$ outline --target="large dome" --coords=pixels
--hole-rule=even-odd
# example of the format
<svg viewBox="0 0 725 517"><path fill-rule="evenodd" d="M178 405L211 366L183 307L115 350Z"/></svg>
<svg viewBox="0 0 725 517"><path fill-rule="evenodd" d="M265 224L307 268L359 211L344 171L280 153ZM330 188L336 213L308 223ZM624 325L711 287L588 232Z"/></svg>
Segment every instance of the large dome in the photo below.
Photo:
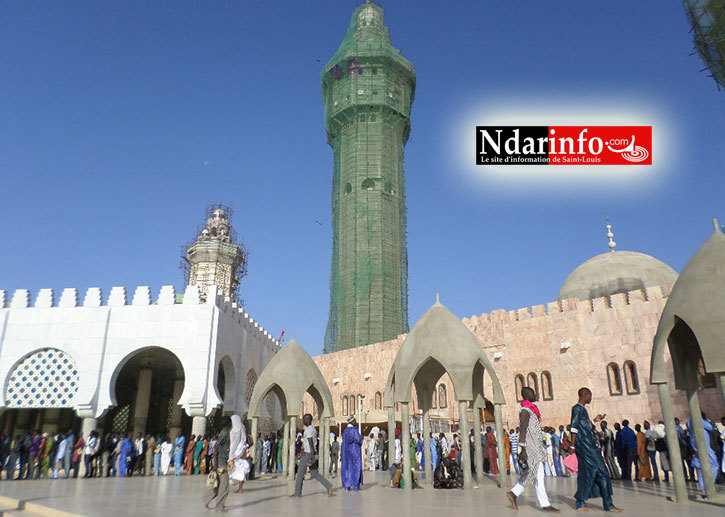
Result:
<svg viewBox="0 0 725 517"><path fill-rule="evenodd" d="M617 251L600 254L579 265L567 278L561 288L558 299L577 298L581 300L586 300L649 287L666 285L675 282L678 275L673 269L663 262L649 255L630 251Z"/></svg>

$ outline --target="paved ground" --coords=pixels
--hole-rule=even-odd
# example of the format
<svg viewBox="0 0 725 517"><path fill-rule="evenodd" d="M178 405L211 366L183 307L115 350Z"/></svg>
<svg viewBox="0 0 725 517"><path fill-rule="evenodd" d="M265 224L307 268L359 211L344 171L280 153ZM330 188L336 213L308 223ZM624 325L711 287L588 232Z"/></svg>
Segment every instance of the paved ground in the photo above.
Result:
<svg viewBox="0 0 725 517"><path fill-rule="evenodd" d="M335 491L332 499L326 496L321 485L311 480L306 481L302 499L288 497L285 481L280 478L247 481L243 495L229 495L227 515L253 515L257 517L299 514L304 515L323 514L350 517L358 516L413 517L448 517L454 515L481 515L521 517L540 514L533 491L525 493L520 499L520 511L516 513L508 506L504 490L498 489L492 480L486 479L480 489L470 491L421 489L411 493L387 487L389 476L384 472L373 473L365 472L365 488L359 492L345 492L340 488L339 479L333 480ZM201 507L200 497L206 489L204 476L154 478L109 478L85 480L49 480L0 482L0 494L83 515L108 517L123 516L169 515L174 517L212 515ZM701 517L725 514L725 499L717 504L706 503L693 500L681 506L666 499L674 490L667 484L615 483L615 503L629 515L640 517ZM562 510L561 515L583 515L572 508L576 482L574 478L547 478L547 489L553 504ZM601 511L601 501L592 501L592 506Z"/></svg>

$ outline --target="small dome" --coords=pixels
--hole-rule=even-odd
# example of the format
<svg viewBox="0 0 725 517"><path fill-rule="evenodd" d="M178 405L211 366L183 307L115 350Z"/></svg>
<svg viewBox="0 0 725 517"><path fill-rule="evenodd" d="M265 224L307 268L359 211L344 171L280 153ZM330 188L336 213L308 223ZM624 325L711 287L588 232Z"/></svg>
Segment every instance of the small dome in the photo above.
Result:
<svg viewBox="0 0 725 517"><path fill-rule="evenodd" d="M663 262L649 255L630 251L605 252L588 260L576 268L567 278L561 288L558 299L576 298L585 300L656 286L660 286L673 283L677 280L678 275L673 269Z"/></svg>

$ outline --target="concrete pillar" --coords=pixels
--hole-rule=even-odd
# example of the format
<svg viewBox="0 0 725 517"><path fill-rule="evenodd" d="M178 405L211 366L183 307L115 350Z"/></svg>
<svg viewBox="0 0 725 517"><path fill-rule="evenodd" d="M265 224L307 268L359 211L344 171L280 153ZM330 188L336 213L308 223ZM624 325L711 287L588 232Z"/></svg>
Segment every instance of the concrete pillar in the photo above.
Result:
<svg viewBox="0 0 725 517"><path fill-rule="evenodd" d="M184 379L174 379L173 404L171 415L171 422L168 433L172 440L182 433L181 423L182 417L182 409L179 404L181 396L183 392L184 383Z"/></svg>
<svg viewBox="0 0 725 517"><path fill-rule="evenodd" d="M36 410L34 423L32 427L32 430L38 430L41 428L41 424L43 415L43 410Z"/></svg>
<svg viewBox="0 0 725 517"><path fill-rule="evenodd" d="M296 433L297 417L294 415L289 417L289 426L288 457L289 462L288 471L288 489L289 495L294 495L295 471L295 443Z"/></svg>
<svg viewBox="0 0 725 517"><path fill-rule="evenodd" d="M96 430L97 424L97 419L87 417L82 419L82 435L85 441L87 440L91 432Z"/></svg>
<svg viewBox="0 0 725 517"><path fill-rule="evenodd" d="M395 457L395 411L394 405L388 408L388 468L390 469L394 461Z"/></svg>
<svg viewBox="0 0 725 517"><path fill-rule="evenodd" d="M144 368L139 371L137 392L134 407L134 417L133 438L135 439L139 432L145 435L148 414L151 390L151 383L153 371L148 368Z"/></svg>
<svg viewBox="0 0 725 517"><path fill-rule="evenodd" d="M258 433L258 417L253 417L252 419L251 434L253 442L251 453L252 458L253 462L256 462L257 454L258 447L260 447L259 441L257 437ZM255 475L259 477L260 473L261 465L257 465L255 464Z"/></svg>
<svg viewBox="0 0 725 517"><path fill-rule="evenodd" d="M329 468L330 464L330 456L329 452L330 448L330 419L326 417L321 420L321 433L324 438L323 444L320 448L320 467L322 470L321 474L326 478L330 478Z"/></svg>
<svg viewBox="0 0 725 517"><path fill-rule="evenodd" d="M504 431L503 429L501 404L494 404L494 414L495 426L497 437L497 446L499 470L499 488L508 488L507 484L506 469L505 446L505 440L503 435Z"/></svg>
<svg viewBox="0 0 725 517"><path fill-rule="evenodd" d="M289 466L288 462L288 458L289 446L288 448L289 440L289 427L290 429L289 421L285 421L283 433L283 440L282 463L282 473L283 477L288 477L288 470Z"/></svg>
<svg viewBox="0 0 725 517"><path fill-rule="evenodd" d="M191 434L197 437L202 437L206 434L206 430L207 420L205 416L193 416L192 421L192 429Z"/></svg>
<svg viewBox="0 0 725 517"><path fill-rule="evenodd" d="M15 409L17 410L12 410L8 412L7 417L5 424L5 431L6 435L10 435L14 438L15 434L14 432L14 428L19 410ZM58 411L60 410L55 410Z"/></svg>
<svg viewBox="0 0 725 517"><path fill-rule="evenodd" d="M424 445L424 465L426 484L432 487L433 483L432 456L430 446L430 430L429 409L424 409L423 414L423 423Z"/></svg>
<svg viewBox="0 0 725 517"><path fill-rule="evenodd" d="M404 490L412 490L411 462L410 453L410 435L409 412L409 402L401 402L401 415L402 441L401 445L402 449L402 455Z"/></svg>
<svg viewBox="0 0 725 517"><path fill-rule="evenodd" d="M706 441L698 397L696 388L687 388L687 394L688 402L695 440L698 451L698 456L701 466L701 474L703 477L705 489L705 493L708 498L712 498L717 494L712 475L707 443Z"/></svg>
<svg viewBox="0 0 725 517"><path fill-rule="evenodd" d="M24 436L28 431L30 427L30 410L26 409L18 409L17 412L15 423L14 435L21 434L19 435Z"/></svg>
<svg viewBox="0 0 725 517"><path fill-rule="evenodd" d="M462 448L461 455L463 465L464 483L464 488L469 490L473 488L470 447L469 442L469 427L467 419L467 413L468 403L465 401L459 401L459 428Z"/></svg>
<svg viewBox="0 0 725 517"><path fill-rule="evenodd" d="M474 442L474 450L476 471L476 475L478 483L482 483L483 479L483 459L482 452L480 408L474 405L473 411L473 420Z"/></svg>
<svg viewBox="0 0 725 517"><path fill-rule="evenodd" d="M681 503L688 502L686 482L684 475L677 431L676 430L669 387L667 383L658 384L658 389L665 427L669 456L669 461L675 487L675 492L676 502Z"/></svg>
<svg viewBox="0 0 725 517"><path fill-rule="evenodd" d="M45 415L44 422L42 428L42 432L47 432L53 434L58 431L58 422L60 413L60 409L52 408L45 410Z"/></svg>

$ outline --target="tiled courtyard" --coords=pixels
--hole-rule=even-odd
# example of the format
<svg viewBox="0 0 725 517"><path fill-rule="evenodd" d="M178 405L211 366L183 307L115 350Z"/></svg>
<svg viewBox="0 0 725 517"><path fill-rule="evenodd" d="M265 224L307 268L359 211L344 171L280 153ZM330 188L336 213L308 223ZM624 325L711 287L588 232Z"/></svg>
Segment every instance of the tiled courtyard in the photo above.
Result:
<svg viewBox="0 0 725 517"><path fill-rule="evenodd" d="M248 482L242 495L231 494L227 501L228 515L276 516L298 514L308 515L321 514L350 517L356 516L435 517L454 515L509 515L513 516L540 515L532 489L520 498L520 509L517 514L508 506L504 490L498 489L492 480L486 479L478 490L435 490L427 487L410 492L389 488L387 472L366 473L364 489L360 492L346 492L340 489L339 478L334 480L334 497L328 498L319 484L311 480L306 481L302 499L288 497L285 481L279 478L257 480ZM206 489L204 476L114 478L110 479L0 482L1 495L80 515L109 517L135 515L195 516L210 515L203 509L200 497ZM690 487L692 500L682 506L666 499L674 493L672 487L664 482L659 485L615 482L615 503L629 515L641 517L659 517L712 516L725 514L725 498L722 493L718 502L707 503L695 500L695 494ZM547 489L553 505L561 509L561 515L575 515L573 495L576 485L575 479L547 478ZM601 511L601 501L592 501L592 506Z"/></svg>

